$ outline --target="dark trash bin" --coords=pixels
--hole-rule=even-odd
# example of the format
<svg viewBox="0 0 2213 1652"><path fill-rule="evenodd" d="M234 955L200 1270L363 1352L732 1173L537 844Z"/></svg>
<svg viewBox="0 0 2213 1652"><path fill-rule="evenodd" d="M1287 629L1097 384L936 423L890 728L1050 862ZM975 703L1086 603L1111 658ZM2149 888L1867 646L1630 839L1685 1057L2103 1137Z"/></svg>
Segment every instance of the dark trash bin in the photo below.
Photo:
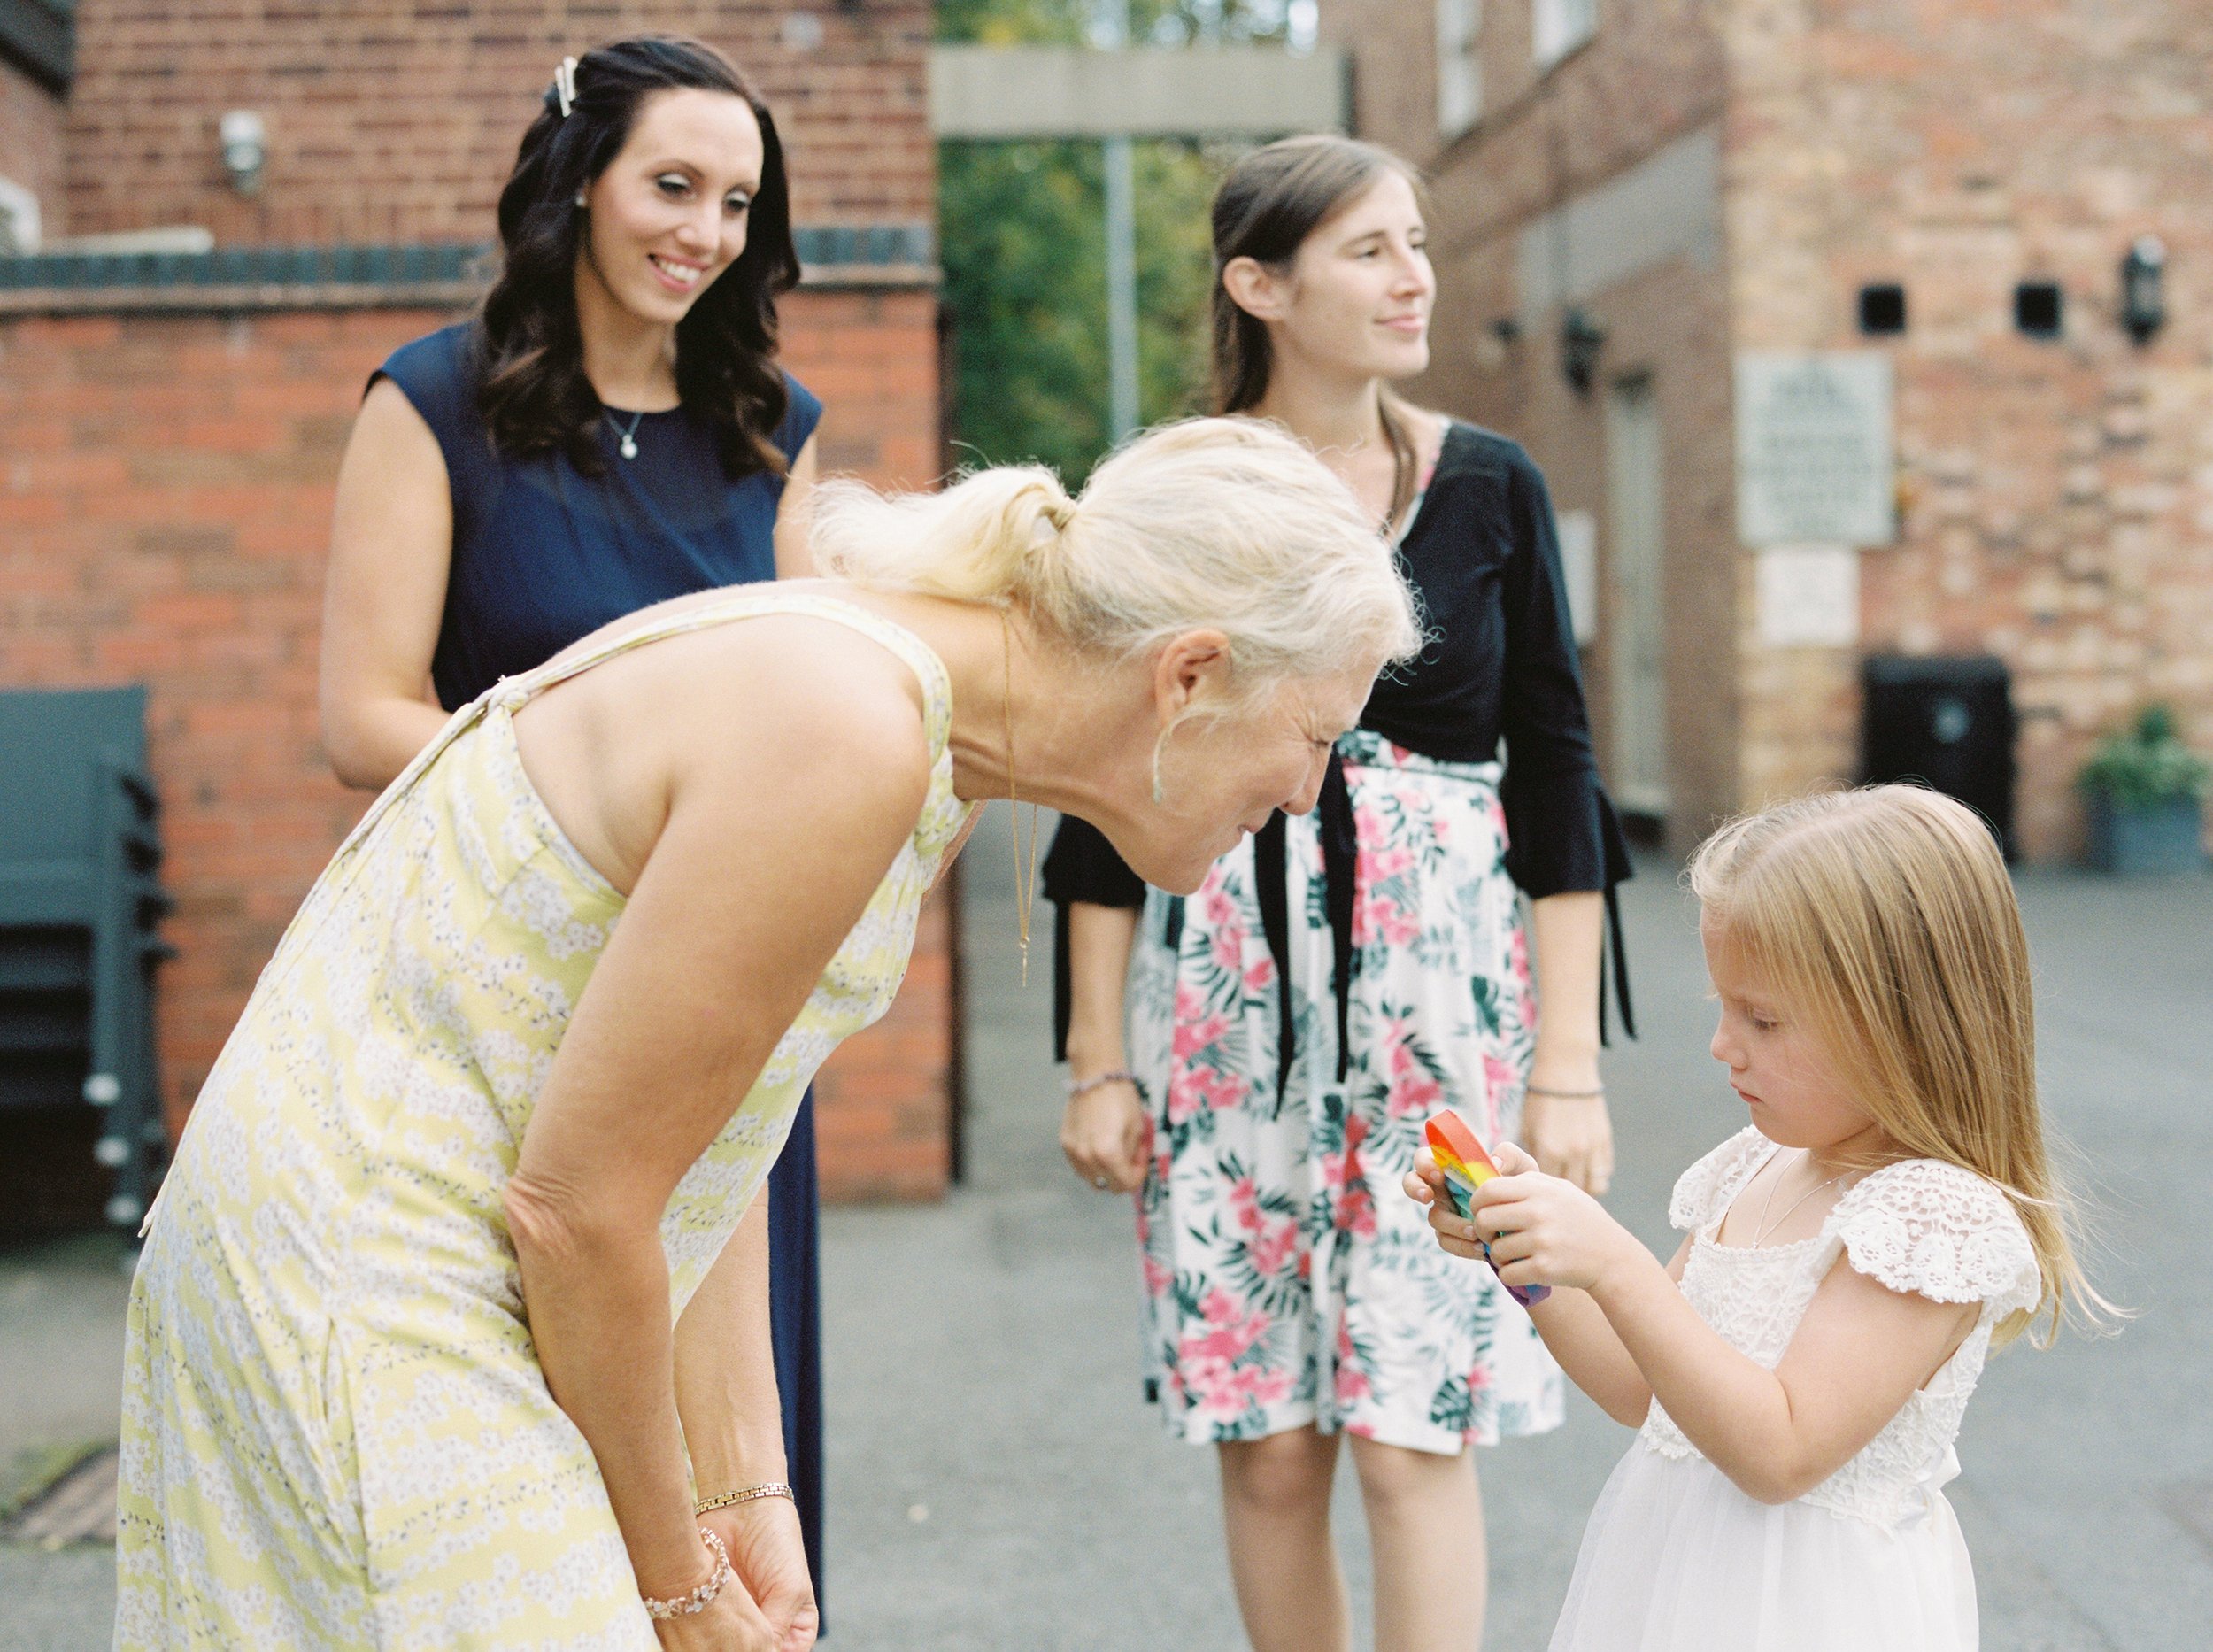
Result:
<svg viewBox="0 0 2213 1652"><path fill-rule="evenodd" d="M1916 781L1975 808L1992 829L2009 861L2016 857L2015 808L2017 721L2011 699L2009 671L2001 659L1988 655L1937 657L1871 656L1863 660L1861 778L1868 784Z"/></svg>

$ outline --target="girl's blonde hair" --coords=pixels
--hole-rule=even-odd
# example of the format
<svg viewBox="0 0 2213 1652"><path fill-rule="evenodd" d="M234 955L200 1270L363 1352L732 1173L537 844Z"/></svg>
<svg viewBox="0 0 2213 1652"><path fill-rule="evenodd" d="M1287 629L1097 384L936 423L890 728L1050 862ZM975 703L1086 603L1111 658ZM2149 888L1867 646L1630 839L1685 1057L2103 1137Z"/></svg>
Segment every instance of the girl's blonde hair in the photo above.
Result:
<svg viewBox="0 0 2213 1652"><path fill-rule="evenodd" d="M2046 1345L2070 1308L2093 1325L2115 1310L2089 1284L2075 1254L2076 1206L2048 1161L2037 1096L2032 981L2026 942L2009 877L1991 831L1959 801L1916 786L1885 785L1815 795L1774 806L1726 824L1700 848L1688 871L1691 888L1749 969L1805 1015L1857 1100L1902 1157L1939 1159L1970 1170L2007 1191L2029 1233L2044 1283L2040 1302L1998 1328L2001 1341L2043 1317Z"/></svg>
<svg viewBox="0 0 2213 1652"><path fill-rule="evenodd" d="M1071 498L1051 471L1037 467L992 468L968 475L940 493L884 496L852 481L825 483L816 495L811 535L819 561L829 570L863 583L983 603L1017 602L1080 648L1130 655L1195 627L1218 628L1228 638L1237 693L1245 698L1287 679L1316 677L1409 655L1420 643L1410 595L1374 524L1346 486L1303 444L1279 426L1245 419L1199 419L1161 427L1132 440L1098 466L1079 498Z"/></svg>

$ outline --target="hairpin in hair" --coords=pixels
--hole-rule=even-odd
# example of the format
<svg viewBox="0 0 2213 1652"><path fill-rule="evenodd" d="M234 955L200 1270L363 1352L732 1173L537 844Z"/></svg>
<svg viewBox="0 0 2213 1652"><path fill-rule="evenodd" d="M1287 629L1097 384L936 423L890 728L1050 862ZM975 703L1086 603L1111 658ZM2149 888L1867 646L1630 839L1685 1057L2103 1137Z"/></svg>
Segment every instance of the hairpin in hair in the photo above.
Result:
<svg viewBox="0 0 2213 1652"><path fill-rule="evenodd" d="M557 66L554 78L554 88L559 102L560 117L565 120L570 113L576 98L575 84L576 58L570 56L564 58Z"/></svg>

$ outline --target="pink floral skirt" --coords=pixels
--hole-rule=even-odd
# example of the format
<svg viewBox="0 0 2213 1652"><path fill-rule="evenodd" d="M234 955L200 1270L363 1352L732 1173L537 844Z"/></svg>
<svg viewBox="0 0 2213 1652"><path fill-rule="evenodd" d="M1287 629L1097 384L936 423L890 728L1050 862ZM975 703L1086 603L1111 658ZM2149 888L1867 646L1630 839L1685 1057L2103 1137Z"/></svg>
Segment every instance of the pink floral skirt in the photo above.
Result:
<svg viewBox="0 0 2213 1652"><path fill-rule="evenodd" d="M1491 1142L1515 1131L1532 1046L1534 1006L1516 890L1505 869L1506 825L1496 791L1500 767L1424 759L1361 730L1339 742L1358 830L1347 1077L1339 1081L1331 942L1315 819L1291 820L1286 850L1295 1061L1279 1094L1277 970L1262 931L1250 840L1216 863L1200 891L1185 899L1150 894L1130 981L1130 1054L1151 1098L1153 1166L1138 1200L1146 1386L1171 1432L1196 1443L1251 1440L1306 1425L1441 1454L1560 1426L1564 1381L1528 1319L1484 1265L1444 1254L1402 1185L1430 1113L1453 1105Z"/></svg>

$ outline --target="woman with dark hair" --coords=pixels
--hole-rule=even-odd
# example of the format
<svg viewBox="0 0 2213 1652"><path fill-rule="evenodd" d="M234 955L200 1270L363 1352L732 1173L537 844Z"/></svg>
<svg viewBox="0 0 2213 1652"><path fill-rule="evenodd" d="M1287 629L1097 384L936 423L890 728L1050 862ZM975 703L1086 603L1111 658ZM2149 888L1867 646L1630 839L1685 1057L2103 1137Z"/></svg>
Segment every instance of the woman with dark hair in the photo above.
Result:
<svg viewBox="0 0 2213 1652"><path fill-rule="evenodd" d="M1343 1652L1351 1630L1328 1517L1339 1434L1349 1435L1373 1544L1377 1652L1463 1652L1481 1640L1484 1536L1470 1446L1559 1426L1562 1379L1523 1311L1487 1270L1426 1245L1425 1211L1399 1191L1429 1114L1454 1106L1492 1142L1519 1131L1547 1169L1602 1193L1611 1174L1611 1134L1598 1073L1605 902L1629 868L1617 822L1596 776L1546 485L1513 441L1404 403L1389 385L1423 368L1434 292L1416 174L1388 151L1340 137L1305 137L1266 146L1234 166L1214 203L1215 391L1222 412L1279 421L1316 451L1364 502L1420 599L1428 641L1418 659L1378 680L1358 728L1338 741L1315 814L1276 817L1186 899L1150 892L1088 825L1066 822L1046 864L1046 894L1060 906L1059 1040L1071 1078L1061 1140L1073 1167L1097 1187L1138 1194L1147 1390L1174 1436L1218 1447L1231 1573L1256 1652Z"/></svg>
<svg viewBox="0 0 2213 1652"><path fill-rule="evenodd" d="M777 298L798 280L783 149L769 107L727 58L698 42L659 36L623 40L562 63L524 137L497 211L504 265L477 317L402 346L373 378L341 469L326 604L321 691L324 743L342 780L374 790L388 785L459 707L503 677L528 671L598 627L655 602L706 589L809 574L804 517L814 475L818 400L777 365ZM790 1483L816 1587L821 1579L822 1478L814 1134L810 1094L775 1168L767 1207L775 1361L783 1394L784 1460L760 1465L762 1480Z"/></svg>

